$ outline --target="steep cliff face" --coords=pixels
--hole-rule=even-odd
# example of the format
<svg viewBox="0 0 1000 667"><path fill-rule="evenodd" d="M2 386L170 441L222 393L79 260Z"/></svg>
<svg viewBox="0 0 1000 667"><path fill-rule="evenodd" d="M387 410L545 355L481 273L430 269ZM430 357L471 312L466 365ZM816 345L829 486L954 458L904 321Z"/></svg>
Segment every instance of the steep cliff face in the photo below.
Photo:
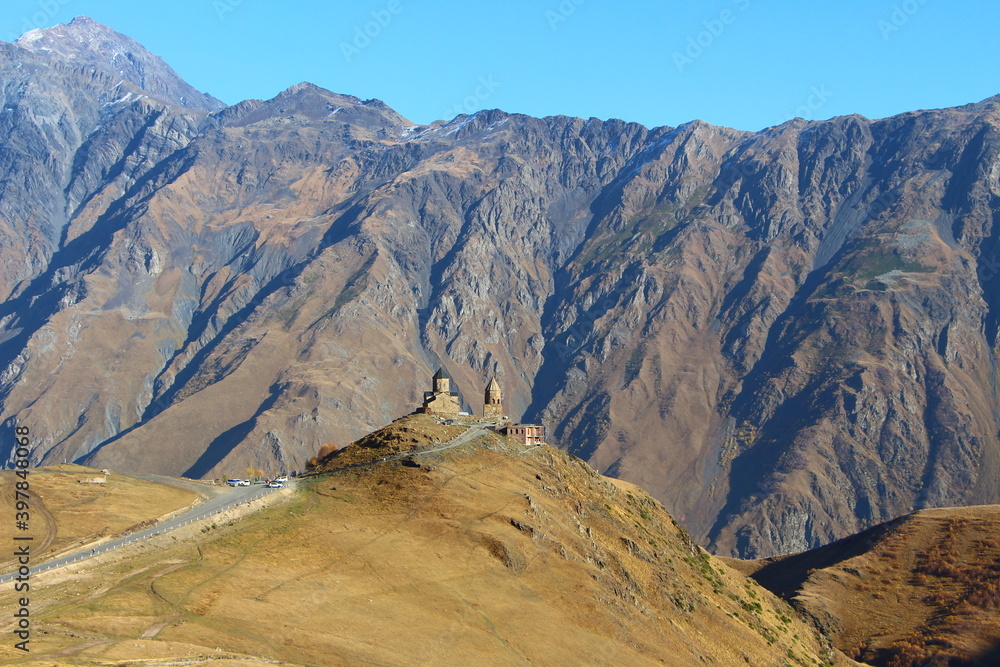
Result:
<svg viewBox="0 0 1000 667"><path fill-rule="evenodd" d="M546 420L555 441L607 472L649 488L697 537L723 554L764 555L815 546L917 507L1000 501L1000 454L995 377L1000 277L998 100L880 120L846 117L824 122L794 121L754 134L694 122L674 129L561 117L540 119L491 111L417 127L377 100L361 100L300 83L270 101L248 101L209 115L187 93L162 103L132 82L15 45L3 45L7 137L0 152L0 216L10 239L2 252L0 419L34 426L37 459L212 477L254 467L300 467L325 441L344 443L412 409L436 365L444 364L475 411L488 376L499 377L511 416Z"/></svg>
<svg viewBox="0 0 1000 667"><path fill-rule="evenodd" d="M793 122L741 140L718 159L710 156L718 130L707 129L692 151L717 168L699 181L699 172L689 166L682 181L695 197L665 179L635 178L606 234L597 233L572 264L566 303L555 310L566 321L548 336L559 344L560 329L570 332L574 370L555 380L555 396L541 401L559 439L603 468L652 488L720 551L746 554L803 549L839 536L846 525L863 526L917 506L996 501L998 456L993 362L996 344L990 271L996 204L996 107L993 101L960 109L912 114L879 122L849 117L822 123ZM668 233L643 233L654 221L669 227Z"/></svg>
<svg viewBox="0 0 1000 667"><path fill-rule="evenodd" d="M26 286L25 281L43 274L51 256L93 225L125 192L166 157L193 138L208 112L223 107L219 101L196 92L164 63L133 41L83 16L66 25L28 32L14 44L0 43L0 83L3 107L0 128L4 139L0 147L0 223L5 234L0 252L0 296L5 298Z"/></svg>

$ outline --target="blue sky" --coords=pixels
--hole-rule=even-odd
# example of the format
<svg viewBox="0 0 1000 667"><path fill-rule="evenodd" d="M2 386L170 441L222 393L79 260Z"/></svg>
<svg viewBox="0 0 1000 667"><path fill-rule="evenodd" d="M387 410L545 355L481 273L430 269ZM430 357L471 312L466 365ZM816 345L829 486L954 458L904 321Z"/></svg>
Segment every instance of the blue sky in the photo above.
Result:
<svg viewBox="0 0 1000 667"><path fill-rule="evenodd" d="M28 28L64 22L85 14L131 36L165 59L191 84L231 104L247 98L270 98L292 84L305 80L337 92L381 99L408 118L421 123L489 107L541 116L558 114L637 121L648 126L675 125L694 119L755 131L795 116L817 119L852 113L878 118L910 110L960 105L1000 94L1000 50L995 47L1000 20L1000 3L961 0L859 0L784 2L761 0L662 1L552 0L459 1L451 0L291 0L281 3L271 0L5 0L0 7L0 38L8 40Z"/></svg>

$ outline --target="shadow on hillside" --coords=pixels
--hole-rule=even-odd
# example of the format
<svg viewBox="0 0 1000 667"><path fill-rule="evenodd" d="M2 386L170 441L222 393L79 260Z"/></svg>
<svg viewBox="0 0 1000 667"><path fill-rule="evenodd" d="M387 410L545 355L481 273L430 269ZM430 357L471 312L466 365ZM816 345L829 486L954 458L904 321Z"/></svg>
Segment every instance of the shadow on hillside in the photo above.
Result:
<svg viewBox="0 0 1000 667"><path fill-rule="evenodd" d="M591 219L579 243L562 265L553 270L554 288L542 307L541 322L544 339L541 364L533 379L530 402L523 412L523 419L527 424L543 421L546 411L560 391L566 389L567 373L576 363L582 363L581 356L593 342L597 322L616 306L617 300L614 291L584 308L577 301L576 288L597 270L594 266L580 264L583 253L590 245L585 240L595 238L602 223L621 202L624 185L621 175L604 186L589 207ZM570 453L588 461L607 433L599 425L610 423L605 420L610 399L606 394L593 395L591 387L591 396L579 402L559 423L550 424L552 442L566 444ZM568 325L558 316L565 308L575 312Z"/></svg>
<svg viewBox="0 0 1000 667"><path fill-rule="evenodd" d="M1000 664L1000 644L997 644L994 648L990 650L985 654L979 657L975 663L976 667L995 667Z"/></svg>
<svg viewBox="0 0 1000 667"><path fill-rule="evenodd" d="M252 314L269 296L295 282L305 267L327 248L348 238L351 230L357 224L364 209L361 204L354 204L342 215L335 219L317 247L309 256L269 279L241 309L229 316L209 342L205 343L177 373L167 390L162 395L153 398L138 421L102 443L74 462L85 464L93 460L98 451L122 439L174 405L183 388L199 373L204 371L204 363L230 333L248 320ZM154 381L154 386L173 365L175 360L186 353L204 334L212 320L218 318L226 302L220 299L212 303L204 310L195 313L189 326L186 340L163 365L163 369ZM199 477L210 469L239 441L233 438L246 436L245 423L236 425L216 438L202 457L190 467L185 475ZM249 422L254 422L259 415L259 410ZM0 365L4 358L0 355Z"/></svg>
<svg viewBox="0 0 1000 667"><path fill-rule="evenodd" d="M258 418L274 405L281 392L282 387L276 384L271 386L269 397L262 402L253 416L247 420L234 426L222 433L213 440L195 463L185 471L182 476L194 479L200 479L219 463L238 445L246 438L256 425Z"/></svg>
<svg viewBox="0 0 1000 667"><path fill-rule="evenodd" d="M837 541L825 546L797 554L768 561L765 565L750 576L758 583L775 594L787 600L798 592L813 570L823 569L870 551L877 543L900 519L880 524L858 534Z"/></svg>

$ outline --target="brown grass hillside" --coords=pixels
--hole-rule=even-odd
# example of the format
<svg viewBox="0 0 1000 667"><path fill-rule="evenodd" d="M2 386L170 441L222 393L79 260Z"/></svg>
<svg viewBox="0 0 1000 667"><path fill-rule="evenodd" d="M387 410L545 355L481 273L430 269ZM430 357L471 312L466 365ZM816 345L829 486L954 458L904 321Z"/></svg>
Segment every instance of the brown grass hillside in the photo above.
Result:
<svg viewBox="0 0 1000 667"><path fill-rule="evenodd" d="M443 445L466 430L463 426L441 424L434 416L421 414L412 414L394 421L390 424L340 449L332 449L325 446L319 450L316 464L309 467L314 472L322 472L351 465L363 464L406 453L414 453Z"/></svg>
<svg viewBox="0 0 1000 667"><path fill-rule="evenodd" d="M700 549L648 494L633 485L601 477L582 461L550 447L525 448L492 433L455 449L327 473L298 481L285 502L235 522L204 525L158 552L85 568L71 576L39 577L32 604L36 643L29 659L0 646L2 664L118 665L149 659L178 664L236 665L270 661L290 665L699 665L806 666L855 664L834 650L784 602ZM436 443L423 439L421 421L402 420L344 454L376 453L378 459L403 447L394 436L415 437L414 450L432 448ZM0 605L9 605L11 593L1 592ZM385 435L386 451L378 451L379 434Z"/></svg>
<svg viewBox="0 0 1000 667"><path fill-rule="evenodd" d="M99 540L120 535L137 524L154 521L163 516L182 509L198 500L198 495L192 491L151 481L113 473L106 476L98 470L71 464L66 464L31 470L29 476L29 532L21 534L34 537L33 552L35 558L43 558ZM13 471L1 471L0 476L0 507L4 520L0 520L0 544L10 545L15 531L14 517L15 483L19 480ZM5 571L14 566L13 549L4 548L0 553L0 569ZM81 484L79 480L102 479L104 484Z"/></svg>
<svg viewBox="0 0 1000 667"><path fill-rule="evenodd" d="M923 510L814 551L752 564L735 562L764 586L794 602L796 606L813 616L844 652L867 663L884 667L969 666L995 667L1000 664L1000 506Z"/></svg>

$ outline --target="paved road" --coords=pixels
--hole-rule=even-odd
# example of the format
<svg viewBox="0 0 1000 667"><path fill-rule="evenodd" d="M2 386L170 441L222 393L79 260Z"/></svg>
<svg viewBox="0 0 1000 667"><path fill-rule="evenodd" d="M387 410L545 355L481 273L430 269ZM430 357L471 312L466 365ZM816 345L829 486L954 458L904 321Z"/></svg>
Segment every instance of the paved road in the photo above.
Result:
<svg viewBox="0 0 1000 667"><path fill-rule="evenodd" d="M103 553L167 532L256 499L276 490L262 485L247 487L234 487L196 506L187 512L165 522L130 534L109 542L104 543L97 547L85 549L50 560L30 568L30 573L35 574L84 560ZM11 581L18 575L14 572L0 576L0 584Z"/></svg>
<svg viewBox="0 0 1000 667"><path fill-rule="evenodd" d="M82 550L30 567L30 575L43 572L87 559L130 544L148 539L256 499L277 489L259 486L230 488L183 514L161 524L147 528L103 544L95 548ZM387 461L398 460L435 453L461 446L488 432L485 428L471 427L440 447L422 451L405 453L365 463L361 463L326 471L322 474L341 470L369 466ZM0 584L13 581L17 574L13 572L0 576ZM165 478L155 480L163 482ZM149 478L159 476L143 476Z"/></svg>
<svg viewBox="0 0 1000 667"><path fill-rule="evenodd" d="M218 496L231 494L233 488L226 485L215 485L192 479L171 477L149 473L142 473L120 472L121 475L136 479L155 482L164 485L193 492L199 495L202 499L207 500Z"/></svg>

